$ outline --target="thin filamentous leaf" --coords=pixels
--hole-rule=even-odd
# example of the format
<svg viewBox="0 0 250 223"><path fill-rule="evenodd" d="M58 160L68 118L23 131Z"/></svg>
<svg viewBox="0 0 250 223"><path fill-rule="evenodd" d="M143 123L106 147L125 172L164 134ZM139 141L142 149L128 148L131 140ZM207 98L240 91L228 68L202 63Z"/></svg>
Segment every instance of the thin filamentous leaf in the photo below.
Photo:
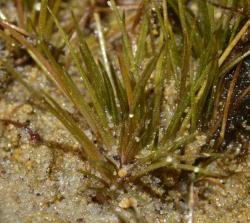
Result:
<svg viewBox="0 0 250 223"><path fill-rule="evenodd" d="M183 97L184 93L185 94L187 82L187 78L189 73L189 69L191 57L191 49L190 40L188 32L188 30L186 22L185 9L184 4L182 0L178 0L179 17L180 19L183 35L184 42L183 53L183 58L181 74L180 87L179 94L180 92L180 97Z"/></svg>
<svg viewBox="0 0 250 223"><path fill-rule="evenodd" d="M150 76L154 70L158 60L162 51L162 48L147 64L138 81L135 87L133 92L134 98L131 108L132 113L134 110L135 112L136 106L137 106L140 99L141 98L145 88L147 82Z"/></svg>
<svg viewBox="0 0 250 223"><path fill-rule="evenodd" d="M173 30L168 17L169 16L168 13L168 4L167 0L163 0L162 4L163 6L162 5L163 11L163 18L164 24L169 35L171 40L175 43L173 44L176 45L176 44L174 36ZM162 16L157 12L159 18ZM161 25L162 27L162 24Z"/></svg>
<svg viewBox="0 0 250 223"><path fill-rule="evenodd" d="M232 104L232 98L234 95L234 89L235 87L240 74L240 73L242 62L238 64L235 71L227 93L227 96L224 108L223 116L222 121L220 134L219 139L219 145L221 144L224 138L225 134L228 117L231 104Z"/></svg>
<svg viewBox="0 0 250 223"><path fill-rule="evenodd" d="M163 96L164 80L166 76L165 77L164 70L165 66L164 66L166 63L166 57L164 51L160 57L158 62L158 66L156 67L156 71L154 83L155 87L154 98L154 106L153 110L152 123L153 129L155 129L157 128L160 121L160 116L162 104Z"/></svg>
<svg viewBox="0 0 250 223"><path fill-rule="evenodd" d="M247 30L250 26L250 19L248 19L248 20L244 25L242 28L237 34L225 50L219 59L218 63L220 68L220 66L221 66L229 55L232 50L241 38L246 32Z"/></svg>
<svg viewBox="0 0 250 223"><path fill-rule="evenodd" d="M44 37L46 28L47 14L47 8L48 0L42 0L41 3L40 13L39 15L38 28L40 36L40 37Z"/></svg>
<svg viewBox="0 0 250 223"><path fill-rule="evenodd" d="M100 182L107 187L109 187L109 184L104 180L102 179L104 178L99 177L92 173L88 171L80 169L79 172L86 176L87 176L94 179L95 180L99 181Z"/></svg>
<svg viewBox="0 0 250 223"><path fill-rule="evenodd" d="M112 117L112 121L116 124L118 124L119 116L116 101L116 92L115 92L111 82L113 82L113 78L110 80L109 76L104 68L104 64L103 66L101 62L99 62L101 71L102 77L104 81L105 91L106 97L106 103L108 107L109 113L110 113Z"/></svg>
<svg viewBox="0 0 250 223"><path fill-rule="evenodd" d="M135 65L136 63L138 67L141 63L143 58L144 58L145 52L145 44L149 28L149 24L147 13L142 22L140 33L140 34L137 41L137 50L135 56Z"/></svg>
<svg viewBox="0 0 250 223"><path fill-rule="evenodd" d="M151 172L160 168L167 167L165 168L174 169L178 169L182 170L189 171L196 173L202 174L208 176L219 177L219 175L205 169L197 166L193 166L189 164L185 164L177 163L176 161L170 162L167 160L164 160L157 162L150 165L145 168L144 170L140 171L129 179L132 181L134 181L139 178L150 173Z"/></svg>
<svg viewBox="0 0 250 223"><path fill-rule="evenodd" d="M95 12L94 13L94 17L96 25L98 36L100 46L103 59L104 65L110 81L113 81L112 80L111 75L111 71L109 62L107 52L105 37L104 36L99 13ZM93 6L95 2L95 1L93 0L92 3ZM113 87L114 84L111 82L112 84L111 86Z"/></svg>
<svg viewBox="0 0 250 223"><path fill-rule="evenodd" d="M250 50L246 51L245 53L235 56L235 58L231 61L228 63L224 64L223 68L222 66L221 69L221 70L219 74L218 73L218 77L222 77L223 76L236 66L238 63L246 58L250 55Z"/></svg>
<svg viewBox="0 0 250 223"><path fill-rule="evenodd" d="M17 9L18 21L18 25L22 28L26 27L25 26L25 24L26 20L25 22L26 17L25 19L24 6L24 2L22 1L16 0L16 2L15 0Z"/></svg>
<svg viewBox="0 0 250 223"><path fill-rule="evenodd" d="M123 55L121 54L122 55L118 55L118 57L121 73L123 81L123 84L126 91L126 95L129 107L131 110L131 106L133 102L133 84L131 79L130 74L128 67L127 65L126 67L126 61Z"/></svg>
<svg viewBox="0 0 250 223"><path fill-rule="evenodd" d="M202 85L201 91L201 95L199 98L199 92L196 99L197 101L196 103L198 104L197 109L197 116L194 123L196 127L198 122L202 117L202 114L203 110L206 111L205 107L205 103L208 101L208 97L210 93L212 88L213 88L214 79L216 79L215 73L216 75L218 72L218 65L217 63L213 63L211 67L210 74L204 84L204 90L203 92L203 87ZM194 132L194 129L193 130Z"/></svg>
<svg viewBox="0 0 250 223"><path fill-rule="evenodd" d="M125 53L127 58L129 62L129 66L131 66L132 71L136 78L138 78L138 71L135 62L131 45L129 38L128 33L126 29L125 19L121 17L121 16L114 0L110 0L111 6L115 14L117 21L122 32L123 44Z"/></svg>
<svg viewBox="0 0 250 223"><path fill-rule="evenodd" d="M47 22L46 24L46 28L45 33L46 39L50 39L52 34L53 25L54 21L52 17L49 17ZM53 6L51 10L52 11L54 15L58 15L57 14L61 6L62 0L55 0Z"/></svg>
<svg viewBox="0 0 250 223"><path fill-rule="evenodd" d="M177 83L179 83L178 77L179 71L178 73L178 68L180 65L180 56L176 45L176 41L172 32L172 28L170 23L169 22L168 18L163 18L161 14L160 10L157 3L156 4L155 0L153 2L157 15L157 17L159 21L162 31L162 34L165 40L168 56L170 62L174 77ZM164 16L167 16L165 13ZM169 34L170 38L168 36Z"/></svg>
<svg viewBox="0 0 250 223"><path fill-rule="evenodd" d="M194 132L195 128L196 130L198 118L197 109L199 109L199 105L200 106L198 102L201 96L200 95L202 91L204 92L206 84L207 84L209 73L210 75L210 70L212 66L212 64L211 62L207 64L203 71L197 78L193 84L190 91L191 93L191 128Z"/></svg>
<svg viewBox="0 0 250 223"><path fill-rule="evenodd" d="M118 76L112 64L111 67L111 72L112 78L114 82L115 89L118 101L119 101L120 109L122 111L121 118L123 121L124 117L126 117L128 116L129 106L128 99L126 95L126 93Z"/></svg>

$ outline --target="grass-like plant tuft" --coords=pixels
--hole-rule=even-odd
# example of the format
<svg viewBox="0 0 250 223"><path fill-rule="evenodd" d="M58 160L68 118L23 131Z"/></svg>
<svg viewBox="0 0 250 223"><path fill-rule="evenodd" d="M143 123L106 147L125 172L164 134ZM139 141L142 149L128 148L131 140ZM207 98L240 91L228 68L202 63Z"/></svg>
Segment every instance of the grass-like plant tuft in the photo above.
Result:
<svg viewBox="0 0 250 223"><path fill-rule="evenodd" d="M244 35L248 35L250 23L247 1L241 0L222 1L222 5L207 1L194 0L190 1L177 0L139 1L136 10L127 11L126 4L122 7L113 0L105 7L104 16L99 10L95 1L91 1L89 8L91 12L91 23L98 35L87 34L81 27L82 21L77 14L72 11L70 29L59 22L62 16L59 12L63 9L63 1L58 0L52 1L42 0L40 4L35 1L17 1L18 25L11 24L2 17L0 21L0 36L7 44L13 42L24 48L35 63L73 105L85 121L97 140L97 145L86 135L75 118L61 107L53 97L42 89L38 90L24 80L21 73L17 72L11 60L1 60L1 65L27 88L33 96L57 117L79 143L86 158L95 171L88 175L99 179L105 186L113 184L118 185L122 182L132 182L159 169L175 169L195 173L197 177L208 176L220 177L207 168L209 163L224 154L219 152L219 147L223 141L227 124L227 118L230 111L229 107L236 84L230 85L227 100L221 102L220 97L225 82L222 81L226 75L237 67L235 72L236 80L240 73L241 63L250 53L249 47L239 47L244 45ZM83 94L81 88L73 81L70 71L72 67L76 69L86 94ZM220 118L218 107L219 102L225 104L224 115ZM214 147L208 140L214 137L216 130L220 132ZM249 85L240 96L242 103L249 90ZM64 40L57 45L56 39ZM169 99L165 94L168 89L168 93ZM104 29L104 23L108 30ZM175 102L170 104L171 99ZM87 96L91 102L87 101ZM172 84L172 88L168 88Z"/></svg>

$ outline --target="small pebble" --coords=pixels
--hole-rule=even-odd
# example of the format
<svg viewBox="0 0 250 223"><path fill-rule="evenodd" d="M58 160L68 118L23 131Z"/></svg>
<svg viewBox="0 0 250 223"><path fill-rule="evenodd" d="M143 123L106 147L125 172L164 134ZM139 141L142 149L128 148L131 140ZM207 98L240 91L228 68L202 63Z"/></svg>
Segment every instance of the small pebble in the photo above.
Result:
<svg viewBox="0 0 250 223"><path fill-rule="evenodd" d="M122 178L126 176L127 174L127 170L125 168L121 168L118 172L118 176Z"/></svg>
<svg viewBox="0 0 250 223"><path fill-rule="evenodd" d="M129 198L123 198L119 203L119 207L125 209L132 207L136 207L137 205L137 200L135 198L131 197Z"/></svg>

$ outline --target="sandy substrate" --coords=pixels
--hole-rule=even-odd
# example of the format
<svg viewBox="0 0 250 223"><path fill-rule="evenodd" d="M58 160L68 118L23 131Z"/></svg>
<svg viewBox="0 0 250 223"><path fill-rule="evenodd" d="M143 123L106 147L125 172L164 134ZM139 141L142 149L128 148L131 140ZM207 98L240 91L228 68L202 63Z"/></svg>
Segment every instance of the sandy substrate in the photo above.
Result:
<svg viewBox="0 0 250 223"><path fill-rule="evenodd" d="M95 182L82 174L80 170L87 168L87 164L81 159L78 143L71 137L67 131L52 115L30 103L30 95L18 82L12 81L1 94L0 105L0 118L22 123L29 121L29 129L38 134L42 138L42 142L36 139L32 140L27 128L22 128L10 123L0 122L1 135L0 142L0 223L61 222L77 223L82 222L119 222L115 211L131 217L130 223L134 221L131 211L119 209L119 201L131 197L135 198L137 202L137 210L140 216L145 216L148 222L186 222L189 215L188 202L189 188L184 181L169 189L156 188L165 194L161 197L154 196L147 191L131 184L128 194L120 191L114 200L103 200L100 195L90 188ZM203 182L196 183L194 187L194 202L193 215L196 222L238 222L245 223L250 222L250 156L246 156L241 162L231 161L226 166L227 170L230 169L237 172L227 179L221 180L210 179ZM22 72L28 81L40 84L35 87L43 87L55 95L58 99L67 109L74 111L64 98L59 96L58 92L42 77L37 69L25 68ZM225 160L219 160L214 167L223 172Z"/></svg>
<svg viewBox="0 0 250 223"><path fill-rule="evenodd" d="M179 222L196 223L250 223L250 155L246 155L240 160L218 160L212 167L217 173L234 172L231 176L225 179L217 179L209 178L194 184L193 193L193 204L190 204L190 187L183 178L176 184L162 189L160 179L154 179L155 184L147 188L140 185L128 185L127 192L118 191L114 199L109 199L96 190L90 189L96 186L100 186L98 182L84 175L80 170L88 170L89 166L82 158L79 145L55 117L41 108L33 104L33 100L29 93L16 81L10 80L4 76L5 74L0 70L0 127L0 223L114 223L123 222L118 219L118 215L126 216L131 223L136 222L136 212L141 218L140 223L175 223ZM34 88L42 88L51 93L63 107L77 116L72 106L44 77L39 70L30 66L24 67L20 70L28 82L33 84ZM121 202L132 197L136 202L135 211L120 208ZM4 56L3 48L0 43L0 56ZM81 126L88 133L86 126ZM238 145L231 144L236 149ZM172 91L165 94L171 95ZM193 221L190 220L193 215Z"/></svg>

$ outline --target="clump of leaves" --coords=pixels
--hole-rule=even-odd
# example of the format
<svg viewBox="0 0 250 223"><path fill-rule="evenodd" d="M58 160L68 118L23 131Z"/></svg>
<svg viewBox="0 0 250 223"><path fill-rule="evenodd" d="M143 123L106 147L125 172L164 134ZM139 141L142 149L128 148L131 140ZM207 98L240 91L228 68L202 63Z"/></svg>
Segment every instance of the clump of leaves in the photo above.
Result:
<svg viewBox="0 0 250 223"><path fill-rule="evenodd" d="M209 1L184 1L180 0L142 1L138 6L138 11L128 15L119 9L114 0L109 1L110 11L116 19L116 23L111 23L109 32L104 30L99 12L93 9L93 16L100 48L100 57L95 55L79 25L77 17L72 12L72 20L75 28L74 32L77 36L77 41L72 41L72 36L67 34L56 16L61 1L56 1L51 5L46 0L42 0L38 15L38 26L25 26L24 17L19 11L19 28L3 20L0 21L1 35L6 41L15 41L25 48L31 57L47 76L74 105L86 122L97 140L97 145L89 138L71 114L63 109L54 98L42 89L37 90L23 80L22 75L7 61L1 61L7 71L20 81L44 106L56 116L77 140L81 146L86 158L99 175L98 177L105 185L118 184L122 182L130 182L161 168L190 171L204 175L216 176L216 173L210 172L203 163L196 162L199 158L213 159L221 156L213 150L202 152L201 147L205 144L204 136L208 135L211 119L216 112L217 97L221 92L218 88L225 75L250 54L249 46L240 50L234 50L249 29L250 21L248 15L247 1L240 0L223 1L225 5L219 6ZM59 63L51 48L50 40L54 33L62 37L67 54L64 61ZM164 90L173 80L177 96L176 103L169 112L165 109L169 99L164 97ZM71 61L80 76L87 95L83 94L71 77L68 66L62 66L67 63L67 59ZM222 140L225 126L225 119L223 119L221 130ZM116 33L116 40L111 40L110 33ZM249 85L244 94L249 95ZM133 28L138 34L131 35ZM95 1L91 1L92 7L95 8ZM86 97L90 97L91 103L87 102ZM112 44L117 45L116 49L112 49ZM32 31L32 42L29 37ZM236 68L237 76L240 68Z"/></svg>

